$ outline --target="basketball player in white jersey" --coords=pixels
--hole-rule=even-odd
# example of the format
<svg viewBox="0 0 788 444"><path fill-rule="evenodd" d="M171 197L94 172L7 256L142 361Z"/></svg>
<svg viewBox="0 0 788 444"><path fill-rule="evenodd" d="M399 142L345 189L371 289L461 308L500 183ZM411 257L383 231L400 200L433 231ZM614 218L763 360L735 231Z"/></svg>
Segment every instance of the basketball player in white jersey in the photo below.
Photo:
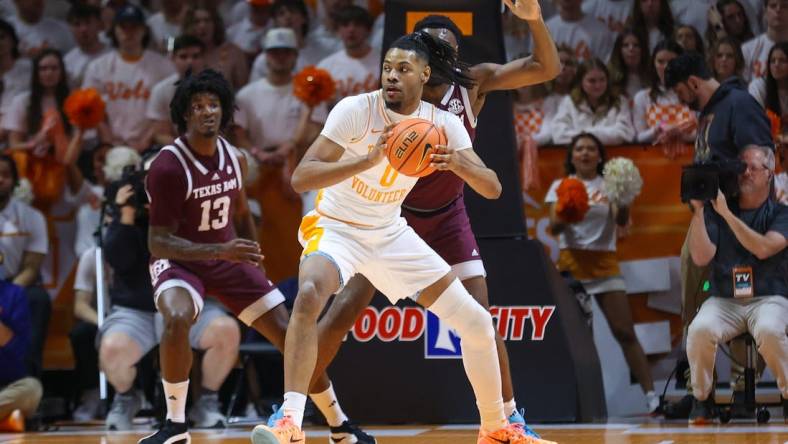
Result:
<svg viewBox="0 0 788 444"><path fill-rule="evenodd" d="M293 175L292 184L297 193L320 188L315 210L304 218L298 235L304 247L299 274L299 290L285 342L285 392L283 405L266 426L257 426L252 435L253 444L298 444L306 441L301 426L307 391L317 359L317 319L329 297L341 289L356 272L362 274L393 303L411 296L457 331L463 340L463 364L474 391L481 418L478 444L508 443L513 444L534 443L521 426L508 424L501 394L501 380L491 316L467 291L451 271L450 266L414 232L400 215L401 204L418 179L398 174L385 159L386 142L392 125L408 118L417 117L429 120L445 131L448 143L432 156L432 162L439 170L458 163L473 174L464 175L472 188L486 198L497 198L502 190L497 175L485 166L473 151L470 138L461 121L455 116L421 100L422 90L431 75L451 83L464 81L465 71L459 68L455 51L447 44L422 32L406 35L394 42L384 58L381 90L344 99L332 110L320 136L312 145Z"/></svg>

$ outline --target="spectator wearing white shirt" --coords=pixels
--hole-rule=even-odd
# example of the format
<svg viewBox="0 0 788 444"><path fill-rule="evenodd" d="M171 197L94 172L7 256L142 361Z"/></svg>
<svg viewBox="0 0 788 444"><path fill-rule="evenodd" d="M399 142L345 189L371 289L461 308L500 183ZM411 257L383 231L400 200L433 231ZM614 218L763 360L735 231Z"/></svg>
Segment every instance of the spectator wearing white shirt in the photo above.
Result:
<svg viewBox="0 0 788 444"><path fill-rule="evenodd" d="M519 151L523 149L529 137L539 146L551 145L552 141L552 121L557 111L558 101L552 100L547 87L542 84L515 89L515 99L513 103L513 112L515 132Z"/></svg>
<svg viewBox="0 0 788 444"><path fill-rule="evenodd" d="M182 30L184 34L195 36L201 40L205 46L205 66L219 72L230 82L234 89L238 90L247 84L249 76L248 58L241 49L227 39L223 21L216 8L207 2L199 2L188 7L184 18Z"/></svg>
<svg viewBox="0 0 788 444"><path fill-rule="evenodd" d="M322 6L322 17L316 27L312 32L316 37L325 43L328 48L330 48L332 53L341 50L343 46L342 41L337 31L336 16L341 10L354 4L352 0L319 0L318 9Z"/></svg>
<svg viewBox="0 0 788 444"><path fill-rule="evenodd" d="M563 99L553 121L553 143L561 145L567 144L572 138L581 133L591 133L602 141L606 145L618 145L631 142L634 138L634 130L631 120L631 112L627 99L622 96L616 96L609 85L609 73L604 63L598 59L594 59L581 64L577 74L574 87L570 95Z"/></svg>
<svg viewBox="0 0 788 444"><path fill-rule="evenodd" d="M150 16L147 20L147 24L151 32L152 40L152 46L159 51L163 53L167 53L171 50L171 46L174 39L181 34L181 23L185 13L186 7L186 0L161 0L161 11Z"/></svg>
<svg viewBox="0 0 788 444"><path fill-rule="evenodd" d="M788 42L779 42L773 46L768 55L768 69L765 76L754 79L750 84L748 90L753 97L757 100L759 104L765 108L768 114L775 116L779 119L781 128L780 133L784 133L788 132Z"/></svg>
<svg viewBox="0 0 788 444"><path fill-rule="evenodd" d="M705 46L704 41L697 29L690 25L681 24L677 26L674 35L674 40L686 51L693 51L705 56Z"/></svg>
<svg viewBox="0 0 788 444"><path fill-rule="evenodd" d="M557 47L559 58L561 65L561 70L558 75L550 84L550 89L551 95L560 96L559 103L564 96L568 96L571 92L577 72L578 62L574 54L574 50L566 45L558 44Z"/></svg>
<svg viewBox="0 0 788 444"><path fill-rule="evenodd" d="M262 41L266 32L270 28L271 8L270 0L245 0L249 5L249 12L242 21L231 26L227 32L228 39L242 50L247 56L252 61L262 50Z"/></svg>
<svg viewBox="0 0 788 444"><path fill-rule="evenodd" d="M2 83L3 87L0 102L0 117L5 114L15 96L29 90L30 88L31 66L30 60L26 58L21 58L18 48L19 41L14 27L9 23L4 20L0 19L0 76L2 76ZM0 130L0 139L5 140L5 131Z"/></svg>
<svg viewBox="0 0 788 444"><path fill-rule="evenodd" d="M705 35L707 31L709 10L714 7L718 0L672 0L671 7L674 16L677 20L684 24L693 26L701 35ZM750 27L755 34L759 33L762 28L761 21L763 14L762 4L766 0L746 0L741 2L745 10Z"/></svg>
<svg viewBox="0 0 788 444"><path fill-rule="evenodd" d="M271 11L274 27L286 27L292 29L296 36L298 47L298 57L294 70L298 72L308 65L316 65L325 58L335 52L335 49L324 42L310 31L310 26L308 9L303 0L276 0L271 7ZM267 76L267 61L265 52L261 52L254 61L250 77L251 82Z"/></svg>
<svg viewBox="0 0 788 444"><path fill-rule="evenodd" d="M602 60L608 60L613 47L614 39L614 34L610 32L606 26L598 21L595 17L585 14L581 8L582 0L557 0L558 14L547 20L546 24L556 44L565 44L574 50L576 58L583 61L598 58Z"/></svg>
<svg viewBox="0 0 788 444"><path fill-rule="evenodd" d="M110 50L108 46L101 42L99 35L102 28L101 11L99 7L82 3L76 3L69 12L67 20L69 24L76 43L75 47L64 56L64 61L68 75L69 85L73 88L79 88L82 84L88 64Z"/></svg>
<svg viewBox="0 0 788 444"><path fill-rule="evenodd" d="M583 2L582 8L584 13L594 17L608 27L611 33L619 33L623 31L630 19L633 4L632 0L587 0Z"/></svg>
<svg viewBox="0 0 788 444"><path fill-rule="evenodd" d="M737 40L731 37L726 36L715 41L709 48L708 63L712 70L713 75L720 83L732 77L742 77L744 66L744 61L740 46Z"/></svg>
<svg viewBox="0 0 788 444"><path fill-rule="evenodd" d="M189 72L196 74L203 70L205 66L204 53L205 47L202 41L196 37L189 35L181 35L175 39L170 57L176 69L176 73L164 79L155 85L151 91L150 99L147 104L146 118L150 120L153 131L153 143L160 145L167 145L172 143L177 135L176 130L170 118L170 103L175 93L176 83Z"/></svg>
<svg viewBox="0 0 788 444"><path fill-rule="evenodd" d="M48 250L48 237L45 219L41 212L13 197L13 191L19 182L19 175L15 162L10 156L3 154L0 158L0 252L3 258L0 270L3 279L24 288L30 308L32 326L29 357L27 363L32 376L40 376L44 344L47 334L51 308L50 296L41 285L41 267Z"/></svg>
<svg viewBox="0 0 788 444"><path fill-rule="evenodd" d="M60 52L54 49L43 49L33 60L33 75L31 80L30 91L17 95L0 121L0 127L9 134L9 149L26 151L28 155L52 159L52 163L69 162L66 157L75 155L82 143L84 133L78 128L72 127L65 114L63 107L69 91L64 62ZM39 201L59 197L38 195ZM56 173L50 169L48 173ZM58 193L61 190L52 190Z"/></svg>
<svg viewBox="0 0 788 444"><path fill-rule="evenodd" d="M788 41L788 0L766 0L766 6L765 18L767 29L765 32L742 45L742 51L745 63L743 79L747 82L764 75L767 67L768 54L775 42L784 41Z"/></svg>
<svg viewBox="0 0 788 444"><path fill-rule="evenodd" d="M670 38L674 32L674 20L668 0L635 0L632 13L632 28L642 33L643 36L648 44L648 54L652 53L658 42Z"/></svg>
<svg viewBox="0 0 788 444"><path fill-rule="evenodd" d="M632 100L637 92L646 87L649 78L650 70L648 45L640 34L631 29L626 29L619 34L615 42L608 66L611 78L611 84L617 94L623 95Z"/></svg>
<svg viewBox="0 0 788 444"><path fill-rule="evenodd" d="M82 203L77 210L75 221L76 230L74 242L74 251L76 259L81 257L84 252L96 245L95 238L95 233L97 228L100 223L100 209L106 183L106 176L104 173L104 169L107 153L111 146L107 144L102 144L90 152L89 159L91 162L88 178L90 192L85 202Z"/></svg>
<svg viewBox="0 0 788 444"><path fill-rule="evenodd" d="M297 41L295 33L290 28L273 28L268 32L265 42L265 53L268 66L268 76L251 83L238 92L236 100L237 110L234 117L234 132L236 145L248 149L255 158L268 167L280 168L288 162L297 162L305 150L318 135L327 116L327 109L324 103L312 109L300 101L293 95L293 68L297 59ZM308 206L311 202L306 198L303 205ZM285 167L281 172L285 174L289 169Z"/></svg>
<svg viewBox="0 0 788 444"><path fill-rule="evenodd" d="M336 92L333 103L339 102L342 98L375 90L379 87L380 63L380 50L371 47L368 40L373 22L371 17L366 9L356 6L349 6L340 11L335 18L338 33L342 39L344 48L320 62L318 67L327 70L334 79L336 86Z"/></svg>
<svg viewBox="0 0 788 444"><path fill-rule="evenodd" d="M643 143L666 144L691 143L696 138L694 113L685 105L680 102L675 92L665 87L665 68L670 61L683 53L682 47L672 40L664 40L658 44L653 53L650 64L653 68L651 86L637 93L634 98L633 115L633 122L636 133L636 143Z"/></svg>
<svg viewBox="0 0 788 444"><path fill-rule="evenodd" d="M709 22L706 33L706 41L709 47L713 46L716 41L723 37L729 37L737 41L739 45L755 37L747 17L746 11L742 3L738 0L718 0L709 12L708 18Z"/></svg>
<svg viewBox="0 0 788 444"><path fill-rule="evenodd" d="M128 145L142 152L150 146L153 134L145 118L145 112L152 88L157 83L175 71L173 64L166 58L154 51L146 49L150 40L150 32L145 23L143 11L129 3L119 11L115 16L110 33L115 49L90 63L86 71L83 87L94 87L100 92L106 104L107 125L99 126L99 133L102 141L116 145Z"/></svg>
<svg viewBox="0 0 788 444"><path fill-rule="evenodd" d="M74 46L74 42L66 24L60 20L44 16L44 0L15 0L17 15L11 20L20 38L20 50L23 55L30 57L37 55L42 50L46 48L56 48L62 53L66 53Z"/></svg>

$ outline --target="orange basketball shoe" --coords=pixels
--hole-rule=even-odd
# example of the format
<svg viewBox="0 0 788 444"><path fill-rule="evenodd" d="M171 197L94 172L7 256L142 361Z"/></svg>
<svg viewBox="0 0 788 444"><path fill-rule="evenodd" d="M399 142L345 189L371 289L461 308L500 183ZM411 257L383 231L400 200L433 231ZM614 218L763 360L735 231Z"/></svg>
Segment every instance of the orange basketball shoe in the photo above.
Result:
<svg viewBox="0 0 788 444"><path fill-rule="evenodd" d="M478 439L477 444L557 444L555 442L533 437L526 434L521 425L517 424L509 424L509 425L494 432L485 434L481 430Z"/></svg>
<svg viewBox="0 0 788 444"><path fill-rule="evenodd" d="M12 411L6 418L0 418L0 432L25 432L25 420L21 410L17 409Z"/></svg>
<svg viewBox="0 0 788 444"><path fill-rule="evenodd" d="M252 433L251 438L253 444L305 444L305 433L296 425L295 425L290 417L284 417L276 421L273 427L265 425L259 425L254 428Z"/></svg>

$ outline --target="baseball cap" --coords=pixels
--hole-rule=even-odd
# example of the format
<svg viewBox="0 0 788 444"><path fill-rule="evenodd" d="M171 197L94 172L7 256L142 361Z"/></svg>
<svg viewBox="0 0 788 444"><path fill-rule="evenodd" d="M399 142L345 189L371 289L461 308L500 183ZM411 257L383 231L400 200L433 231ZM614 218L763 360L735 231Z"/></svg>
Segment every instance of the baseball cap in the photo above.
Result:
<svg viewBox="0 0 788 444"><path fill-rule="evenodd" d="M123 23L134 23L145 24L145 16L142 10L138 7L132 4L126 4L117 11L114 20L114 24Z"/></svg>
<svg viewBox="0 0 788 444"><path fill-rule="evenodd" d="M265 37L263 46L265 50L281 48L294 49L298 49L296 35L292 29L282 27L280 28L273 28L268 31Z"/></svg>

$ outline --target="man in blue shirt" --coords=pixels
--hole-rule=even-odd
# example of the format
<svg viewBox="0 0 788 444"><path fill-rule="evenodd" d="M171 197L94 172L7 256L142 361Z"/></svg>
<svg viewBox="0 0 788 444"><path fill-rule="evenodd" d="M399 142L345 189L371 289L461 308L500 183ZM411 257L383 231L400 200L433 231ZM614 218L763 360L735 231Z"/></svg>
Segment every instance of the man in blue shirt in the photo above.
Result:
<svg viewBox="0 0 788 444"><path fill-rule="evenodd" d="M42 388L38 380L28 376L28 368L26 362L26 355L30 344L31 330L31 322L28 301L23 288L4 280L0 280L0 431L18 431L24 417L29 417L34 414L42 395Z"/></svg>
<svg viewBox="0 0 788 444"><path fill-rule="evenodd" d="M758 350L776 377L783 399L784 415L788 396L788 338L785 333L788 326L788 228L788 207L777 203L771 190L774 178L775 158L771 148L752 145L743 150L739 158L746 166L746 170L738 176L739 196L736 208L729 208L722 192L710 204L691 200L694 210L688 238L689 251L693 262L699 266L711 266L711 297L704 302L688 329L687 350L691 372L694 398L689 421L694 424L704 424L714 416L713 373L717 346L747 331L754 337Z"/></svg>

